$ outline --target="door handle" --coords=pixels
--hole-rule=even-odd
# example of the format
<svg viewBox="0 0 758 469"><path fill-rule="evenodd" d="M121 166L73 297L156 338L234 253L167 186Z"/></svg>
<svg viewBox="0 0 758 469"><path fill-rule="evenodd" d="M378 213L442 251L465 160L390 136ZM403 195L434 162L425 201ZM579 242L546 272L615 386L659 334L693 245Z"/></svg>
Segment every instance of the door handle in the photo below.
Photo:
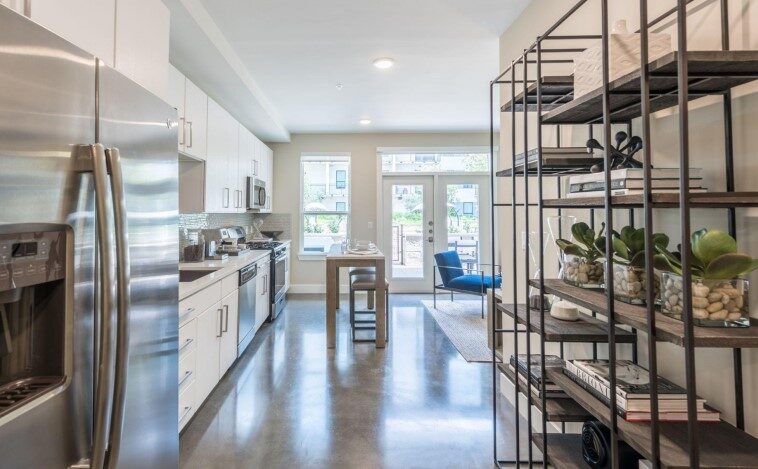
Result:
<svg viewBox="0 0 758 469"><path fill-rule="evenodd" d="M225 316L224 321L224 325L222 331L223 332L228 332L229 309L229 308L228 304L223 306L224 310L224 314Z"/></svg>
<svg viewBox="0 0 758 469"><path fill-rule="evenodd" d="M219 314L219 333L215 336L218 338L222 337L223 333L222 327L223 321L223 308L221 308L217 310Z"/></svg>
<svg viewBox="0 0 758 469"><path fill-rule="evenodd" d="M108 467L117 467L121 444L125 411L125 397L128 378L130 301L130 267L126 201L125 200L123 176L119 149L114 148L105 151L107 164L111 174L111 191L113 202L117 267L117 278L116 287L117 291L116 354L113 405L109 442Z"/></svg>
<svg viewBox="0 0 758 469"><path fill-rule="evenodd" d="M100 314L99 334L100 344L97 356L97 377L94 401L94 421L91 463L92 469L101 469L105 466L106 452L110 430L110 416L112 405L115 364L113 323L116 312L116 267L111 214L107 198L108 177L107 172L107 165L104 147L100 143L89 146L95 190L96 232L99 263L99 286L100 300L97 306Z"/></svg>
<svg viewBox="0 0 758 469"><path fill-rule="evenodd" d="M181 136L179 143L180 147L185 145L185 119L184 117L180 117L179 119L181 131L180 132L180 138Z"/></svg>
<svg viewBox="0 0 758 469"><path fill-rule="evenodd" d="M193 125L192 121L187 121L187 125L189 126L189 142L187 146L187 148L192 148L193 146Z"/></svg>

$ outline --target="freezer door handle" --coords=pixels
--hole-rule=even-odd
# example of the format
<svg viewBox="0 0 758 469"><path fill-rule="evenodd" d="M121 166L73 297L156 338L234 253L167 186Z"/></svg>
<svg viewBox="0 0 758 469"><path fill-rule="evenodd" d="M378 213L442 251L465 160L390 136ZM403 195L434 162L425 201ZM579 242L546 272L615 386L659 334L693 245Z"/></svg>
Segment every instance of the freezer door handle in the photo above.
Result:
<svg viewBox="0 0 758 469"><path fill-rule="evenodd" d="M106 159L110 173L111 190L114 214L117 276L116 289L117 287L116 360L113 401L107 467L117 467L122 435L125 412L125 401L128 376L129 346L130 292L130 268L127 214L124 190L124 185L120 154L117 148L106 149Z"/></svg>
<svg viewBox="0 0 758 469"><path fill-rule="evenodd" d="M91 463L92 469L101 469L105 467L110 430L115 366L114 344L115 340L113 323L116 310L116 269L111 212L109 205L107 164L104 147L100 144L89 146L95 191L96 227L100 275L99 280L100 300L98 306L100 316L99 321L99 349L97 353L97 375L94 402L94 421Z"/></svg>

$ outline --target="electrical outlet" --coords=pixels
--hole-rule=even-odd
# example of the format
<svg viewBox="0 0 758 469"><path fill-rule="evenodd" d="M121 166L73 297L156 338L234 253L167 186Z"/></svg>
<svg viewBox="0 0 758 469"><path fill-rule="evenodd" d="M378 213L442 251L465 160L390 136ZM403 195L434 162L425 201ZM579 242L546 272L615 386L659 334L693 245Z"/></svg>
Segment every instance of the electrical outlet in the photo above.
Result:
<svg viewBox="0 0 758 469"><path fill-rule="evenodd" d="M367 226L368 224L368 229L373 229L373 223L372 221L368 221Z"/></svg>

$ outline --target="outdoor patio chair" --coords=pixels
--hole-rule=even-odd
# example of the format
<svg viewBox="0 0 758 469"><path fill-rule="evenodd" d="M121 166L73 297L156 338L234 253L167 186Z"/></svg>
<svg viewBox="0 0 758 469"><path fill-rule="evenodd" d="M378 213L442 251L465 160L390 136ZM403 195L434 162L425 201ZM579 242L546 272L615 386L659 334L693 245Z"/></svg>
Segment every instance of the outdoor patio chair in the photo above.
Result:
<svg viewBox="0 0 758 469"><path fill-rule="evenodd" d="M436 300L437 290L449 291L453 302L455 292L481 296L481 314L484 319L485 300L488 289L492 288L493 280L492 274L488 274L483 270L463 268L460 257L457 251L448 251L434 254L436 268L433 272L433 302L436 309ZM502 279L499 265L494 265L492 270L497 269L497 273L494 277L495 288L501 287ZM436 275L438 270L442 282L438 285ZM491 264L479 263L479 266L491 266Z"/></svg>

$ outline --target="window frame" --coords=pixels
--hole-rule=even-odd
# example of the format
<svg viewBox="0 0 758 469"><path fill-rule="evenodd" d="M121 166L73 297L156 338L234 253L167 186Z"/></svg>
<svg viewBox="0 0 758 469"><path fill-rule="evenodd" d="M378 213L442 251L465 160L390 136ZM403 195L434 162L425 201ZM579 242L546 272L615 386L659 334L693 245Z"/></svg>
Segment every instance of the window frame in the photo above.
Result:
<svg viewBox="0 0 758 469"><path fill-rule="evenodd" d="M345 238L349 240L351 229L352 191L352 185L348 183L350 177L352 160L350 152L308 152L300 154L299 171L299 213L298 240L299 244L298 253L298 260L322 260L329 252L305 251L305 217L309 215L337 215L344 216L346 221L346 229ZM304 188L304 164L309 162L334 162L347 163L345 178L347 205L346 210L342 211L335 210L331 211L305 211ZM335 175L335 187L336 185L336 173Z"/></svg>
<svg viewBox="0 0 758 469"><path fill-rule="evenodd" d="M474 209L474 202L462 202L462 214L465 215L474 215L475 210ZM471 209L468 213L466 210L467 205L471 207Z"/></svg>
<svg viewBox="0 0 758 469"><path fill-rule="evenodd" d="M343 190L347 188L347 170L337 169L339 170L335 170L335 189L339 190ZM341 173L344 174L344 178L341 181L339 176Z"/></svg>

